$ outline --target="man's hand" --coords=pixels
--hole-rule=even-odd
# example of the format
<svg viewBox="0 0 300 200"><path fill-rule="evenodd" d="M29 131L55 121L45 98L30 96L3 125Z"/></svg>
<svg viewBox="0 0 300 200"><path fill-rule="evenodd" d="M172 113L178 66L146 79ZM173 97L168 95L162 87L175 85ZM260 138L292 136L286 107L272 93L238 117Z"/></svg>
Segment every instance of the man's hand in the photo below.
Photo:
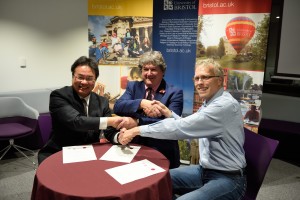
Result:
<svg viewBox="0 0 300 200"><path fill-rule="evenodd" d="M147 108L143 109L143 110L146 115L146 116L150 117L155 118L161 117L162 115L160 111L159 106L154 104L155 105L151 104L153 105L149 108Z"/></svg>
<svg viewBox="0 0 300 200"><path fill-rule="evenodd" d="M118 137L118 142L122 144L123 145L125 145L129 143L135 136L140 134L140 132L139 127L135 127L133 128L128 130L126 129L121 129L121 130Z"/></svg>
<svg viewBox="0 0 300 200"><path fill-rule="evenodd" d="M119 124L116 129L127 128L125 129L130 129L137 126L138 124L137 120L130 117L123 117L123 119Z"/></svg>
<svg viewBox="0 0 300 200"><path fill-rule="evenodd" d="M140 108L144 110L145 109L151 108L152 105L152 101L144 99L143 99L140 104Z"/></svg>
<svg viewBox="0 0 300 200"><path fill-rule="evenodd" d="M100 83L101 82L96 82L94 87L92 91L96 93L101 96L104 96L105 87L107 87L105 85Z"/></svg>
<svg viewBox="0 0 300 200"><path fill-rule="evenodd" d="M146 116L154 118L161 117L162 115L157 105L153 104L154 101L150 101L150 100L143 99L140 106L143 110L146 115Z"/></svg>
<svg viewBox="0 0 300 200"><path fill-rule="evenodd" d="M108 117L107 126L112 126L117 129L126 128L131 128L137 125L137 123L135 119L128 117L124 117L117 116L113 117Z"/></svg>
<svg viewBox="0 0 300 200"><path fill-rule="evenodd" d="M121 122L122 124L123 118L124 117L120 117L116 116L117 117L108 117L107 124L107 126L111 126L115 128L117 128L118 127Z"/></svg>
<svg viewBox="0 0 300 200"><path fill-rule="evenodd" d="M155 100L151 102L152 104L152 109L151 113L158 116L162 116L162 115L166 117L167 118L171 117L172 115L172 114L171 110L167 109L169 108L167 107L162 103L159 101Z"/></svg>

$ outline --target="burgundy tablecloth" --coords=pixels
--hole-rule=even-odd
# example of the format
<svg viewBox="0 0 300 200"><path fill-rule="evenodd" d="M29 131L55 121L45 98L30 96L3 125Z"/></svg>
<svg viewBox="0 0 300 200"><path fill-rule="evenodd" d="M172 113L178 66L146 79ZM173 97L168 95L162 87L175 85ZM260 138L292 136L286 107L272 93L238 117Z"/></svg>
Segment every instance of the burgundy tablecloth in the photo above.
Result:
<svg viewBox="0 0 300 200"><path fill-rule="evenodd" d="M157 174L138 180L122 185L103 170L126 164L128 163L104 161L98 159L111 147L111 144L94 144L94 149L98 160L65 164L62 161L62 151L54 154L45 160L43 162L37 169L33 185L31 200L57 200L84 199L88 200L93 199L113 199L136 200L167 200L172 199L172 189L170 177L168 169L169 167L169 161L159 152L148 147L142 146L132 162L146 159L165 169L167 171Z"/></svg>

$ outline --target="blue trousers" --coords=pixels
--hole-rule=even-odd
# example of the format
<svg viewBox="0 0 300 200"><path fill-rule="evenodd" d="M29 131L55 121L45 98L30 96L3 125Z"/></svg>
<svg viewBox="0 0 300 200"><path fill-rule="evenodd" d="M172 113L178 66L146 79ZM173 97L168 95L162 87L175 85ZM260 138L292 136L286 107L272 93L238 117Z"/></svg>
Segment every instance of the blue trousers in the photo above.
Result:
<svg viewBox="0 0 300 200"><path fill-rule="evenodd" d="M245 193L247 185L246 175L233 175L223 174L218 172L212 171L204 171L200 165L190 165L192 166L181 167L170 170L171 180L172 178L173 191L174 199L181 200L209 200L226 199L235 200L242 199ZM175 194L180 196L176 198Z"/></svg>

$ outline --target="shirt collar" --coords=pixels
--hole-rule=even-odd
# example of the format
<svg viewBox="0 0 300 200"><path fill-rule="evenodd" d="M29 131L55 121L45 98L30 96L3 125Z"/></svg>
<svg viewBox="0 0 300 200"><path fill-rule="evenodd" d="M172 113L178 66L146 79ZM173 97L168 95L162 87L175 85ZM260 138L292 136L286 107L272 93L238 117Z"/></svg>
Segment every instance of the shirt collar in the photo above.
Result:
<svg viewBox="0 0 300 200"><path fill-rule="evenodd" d="M79 95L80 99L86 99L84 100L88 103L86 104L89 105L90 94L84 98L80 96Z"/></svg>
<svg viewBox="0 0 300 200"><path fill-rule="evenodd" d="M153 92L155 93L160 85L159 83L159 85L155 87L151 87ZM145 84L145 89L146 91L149 87L148 88Z"/></svg>
<svg viewBox="0 0 300 200"><path fill-rule="evenodd" d="M209 105L213 100L220 96L221 96L224 91L223 87L221 88L220 88L216 94L207 102L206 99L203 103L204 108L205 107Z"/></svg>

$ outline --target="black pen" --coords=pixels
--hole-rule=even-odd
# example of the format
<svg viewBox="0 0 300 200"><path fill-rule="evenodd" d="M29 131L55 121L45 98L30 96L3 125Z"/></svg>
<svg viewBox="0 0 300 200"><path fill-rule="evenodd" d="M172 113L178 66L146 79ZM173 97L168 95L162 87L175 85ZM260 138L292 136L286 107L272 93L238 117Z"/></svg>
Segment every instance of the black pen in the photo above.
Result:
<svg viewBox="0 0 300 200"><path fill-rule="evenodd" d="M127 144L125 145L120 145L122 150L124 150L126 147L130 149L133 149L133 147L132 147Z"/></svg>

